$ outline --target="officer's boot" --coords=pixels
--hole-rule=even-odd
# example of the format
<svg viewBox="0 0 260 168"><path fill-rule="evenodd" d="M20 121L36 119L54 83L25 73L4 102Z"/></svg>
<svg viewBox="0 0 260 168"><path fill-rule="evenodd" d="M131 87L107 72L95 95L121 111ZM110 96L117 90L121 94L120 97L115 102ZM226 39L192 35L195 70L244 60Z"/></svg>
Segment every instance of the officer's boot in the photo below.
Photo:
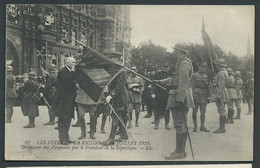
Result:
<svg viewBox="0 0 260 168"><path fill-rule="evenodd" d="M112 121L112 126L109 138L105 141L100 144L107 146L110 145L114 145L115 141L116 132L118 127L118 122L114 121Z"/></svg>
<svg viewBox="0 0 260 168"><path fill-rule="evenodd" d="M96 132L96 121L95 117L91 117L90 120L90 137L91 139L95 139L94 133Z"/></svg>
<svg viewBox="0 0 260 168"><path fill-rule="evenodd" d="M249 110L247 114L244 115L251 115L252 113L252 105L248 103L248 110Z"/></svg>
<svg viewBox="0 0 260 168"><path fill-rule="evenodd" d="M230 113L231 115L230 110L232 110L228 108L228 112L226 120L226 124L227 124L231 123L230 118Z"/></svg>
<svg viewBox="0 0 260 168"><path fill-rule="evenodd" d="M197 116L196 112L193 111L192 115L194 126L193 132L197 132Z"/></svg>
<svg viewBox="0 0 260 168"><path fill-rule="evenodd" d="M132 128L132 112L129 112L129 116L128 120L129 120L127 128L129 129Z"/></svg>
<svg viewBox="0 0 260 168"><path fill-rule="evenodd" d="M135 113L136 118L135 127L139 127L138 121L139 119L139 114L140 113L136 112Z"/></svg>
<svg viewBox="0 0 260 168"><path fill-rule="evenodd" d="M205 115L201 115L201 124L200 131L209 132L211 131L209 130L207 130L205 126Z"/></svg>
<svg viewBox="0 0 260 168"><path fill-rule="evenodd" d="M231 109L230 112L230 123L233 124L234 123L233 119L234 115L234 109Z"/></svg>
<svg viewBox="0 0 260 168"><path fill-rule="evenodd" d="M181 159L186 158L186 154L185 150L187 138L187 133L182 134L183 138L182 139L182 143L181 154L179 159Z"/></svg>
<svg viewBox="0 0 260 168"><path fill-rule="evenodd" d="M114 141L120 142L124 140L127 140L128 138L128 136L125 128L120 122L119 124L119 128L120 134L121 134L119 138Z"/></svg>
<svg viewBox="0 0 260 168"><path fill-rule="evenodd" d="M169 125L169 121L170 113L167 109L165 112L165 116L164 114L165 118L165 129L168 130L170 129Z"/></svg>
<svg viewBox="0 0 260 168"><path fill-rule="evenodd" d="M242 108L237 108L237 114L235 118L233 119L240 119L241 109Z"/></svg>
<svg viewBox="0 0 260 168"><path fill-rule="evenodd" d="M34 117L28 117L29 119L29 124L23 127L24 128L34 128L35 127L34 122Z"/></svg>
<svg viewBox="0 0 260 168"><path fill-rule="evenodd" d="M52 113L51 109L48 110L49 118L49 122L42 124L45 125L55 125L55 121L54 123L55 118Z"/></svg>
<svg viewBox="0 0 260 168"><path fill-rule="evenodd" d="M103 114L102 119L101 129L101 133L104 133L102 134L106 133L104 128L105 126L106 121L107 117L107 116Z"/></svg>
<svg viewBox="0 0 260 168"><path fill-rule="evenodd" d="M159 129L159 120L156 120L155 123L155 127L154 128L155 130Z"/></svg>
<svg viewBox="0 0 260 168"><path fill-rule="evenodd" d="M186 157L186 153L182 151L186 149L185 148L186 140L183 138L185 138L184 134L182 134L176 133L176 147L174 152L170 154L170 156L165 157L166 160L170 160L181 159ZM184 145L184 140L185 140L185 144Z"/></svg>
<svg viewBox="0 0 260 168"><path fill-rule="evenodd" d="M225 133L226 132L225 128L226 120L226 116L220 116L219 119L220 125L218 129L212 132L215 133Z"/></svg>
<svg viewBox="0 0 260 168"><path fill-rule="evenodd" d="M82 118L80 120L79 118L80 124L81 132L81 136L77 139L81 140L86 138L86 125L85 120L86 119Z"/></svg>

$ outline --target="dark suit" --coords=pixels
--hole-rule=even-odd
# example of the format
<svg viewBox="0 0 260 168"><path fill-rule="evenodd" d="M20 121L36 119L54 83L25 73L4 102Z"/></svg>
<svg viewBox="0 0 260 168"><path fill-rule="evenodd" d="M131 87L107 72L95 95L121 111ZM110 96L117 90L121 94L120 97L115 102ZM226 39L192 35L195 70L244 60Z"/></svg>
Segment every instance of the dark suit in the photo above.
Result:
<svg viewBox="0 0 260 168"><path fill-rule="evenodd" d="M59 139L61 142L65 142L69 140L69 136L68 134L70 126L71 120L71 118L74 118L74 110L76 91L76 82L75 73L74 71L70 71L67 67L63 67L58 73L57 77L56 90L52 104L52 107L55 114L58 118L58 123Z"/></svg>

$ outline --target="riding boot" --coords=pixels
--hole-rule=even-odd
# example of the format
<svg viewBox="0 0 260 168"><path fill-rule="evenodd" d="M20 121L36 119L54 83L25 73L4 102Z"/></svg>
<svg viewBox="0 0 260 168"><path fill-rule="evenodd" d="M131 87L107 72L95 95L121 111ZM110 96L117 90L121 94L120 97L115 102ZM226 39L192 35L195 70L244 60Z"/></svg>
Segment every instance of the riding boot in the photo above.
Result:
<svg viewBox="0 0 260 168"><path fill-rule="evenodd" d="M235 118L233 119L240 119L241 109L242 108L237 108L237 114Z"/></svg>
<svg viewBox="0 0 260 168"><path fill-rule="evenodd" d="M91 117L90 120L90 137L91 139L95 139L94 133L96 132L96 119L93 117Z"/></svg>
<svg viewBox="0 0 260 168"><path fill-rule="evenodd" d="M102 134L106 133L104 128L105 126L106 121L107 117L107 116L103 114L102 119L101 129L101 133L104 133Z"/></svg>
<svg viewBox="0 0 260 168"><path fill-rule="evenodd" d="M109 138L105 141L100 144L107 146L110 145L114 145L115 141L116 132L118 127L118 124L120 123L113 121L112 122L112 126Z"/></svg>
<svg viewBox="0 0 260 168"><path fill-rule="evenodd" d="M155 120L155 125L154 129L156 130L159 129L159 120L157 120L156 122Z"/></svg>
<svg viewBox="0 0 260 168"><path fill-rule="evenodd" d="M193 124L194 122L194 127L193 132L197 132L197 115L194 111L192 114Z"/></svg>
<svg viewBox="0 0 260 168"><path fill-rule="evenodd" d="M230 112L230 123L233 124L234 123L233 119L234 115L234 109L231 109Z"/></svg>
<svg viewBox="0 0 260 168"><path fill-rule="evenodd" d="M231 109L228 109L227 119L226 120L226 124L230 124L231 123L230 119Z"/></svg>
<svg viewBox="0 0 260 168"><path fill-rule="evenodd" d="M87 138L86 137L86 125L85 120L86 119L82 118L80 119L79 119L81 131L81 136L78 138L79 140Z"/></svg>
<svg viewBox="0 0 260 168"><path fill-rule="evenodd" d="M200 131L209 132L211 131L209 130L207 130L205 126L205 115L201 115L201 124Z"/></svg>
<svg viewBox="0 0 260 168"><path fill-rule="evenodd" d="M48 110L49 117L49 121L48 122L43 124L44 125L55 125L55 120L54 122L55 118L52 113L51 109Z"/></svg>
<svg viewBox="0 0 260 168"><path fill-rule="evenodd" d="M119 123L119 130L121 134L121 136L117 139L114 141L120 142L124 140L127 140L128 138L128 137L125 127L124 128L123 124Z"/></svg>
<svg viewBox="0 0 260 168"><path fill-rule="evenodd" d="M226 120L226 116L220 116L219 119L220 125L218 129L212 132L215 133L225 133L226 132L225 128Z"/></svg>
<svg viewBox="0 0 260 168"><path fill-rule="evenodd" d="M34 117L27 117L29 118L29 122L28 125L27 125L22 128L34 128L35 127L34 122Z"/></svg>
<svg viewBox="0 0 260 168"><path fill-rule="evenodd" d="M186 134L182 134L176 133L176 147L174 152L170 154L171 155L164 158L167 160L169 160L182 159L186 157L185 149L186 139Z"/></svg>
<svg viewBox="0 0 260 168"><path fill-rule="evenodd" d="M135 127L139 127L138 122L139 118L139 114L140 113L136 112L135 113L136 118Z"/></svg>

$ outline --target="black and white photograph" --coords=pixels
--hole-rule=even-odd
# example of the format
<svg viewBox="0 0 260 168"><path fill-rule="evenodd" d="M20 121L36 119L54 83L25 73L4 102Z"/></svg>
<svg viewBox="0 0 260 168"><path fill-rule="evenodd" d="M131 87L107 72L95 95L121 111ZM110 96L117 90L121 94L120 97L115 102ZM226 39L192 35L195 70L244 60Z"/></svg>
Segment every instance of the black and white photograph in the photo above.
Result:
<svg viewBox="0 0 260 168"><path fill-rule="evenodd" d="M255 21L255 9L253 5L147 5L69 4L6 4L5 89L5 111L4 158L8 161L176 161L253 161L254 113ZM249 168L253 166L249 165L215 165L222 168ZM200 165L188 165L184 167L196 168ZM173 167L179 168L183 166L161 166L164 168ZM203 165L208 168L214 165ZM139 166L145 168L150 166Z"/></svg>

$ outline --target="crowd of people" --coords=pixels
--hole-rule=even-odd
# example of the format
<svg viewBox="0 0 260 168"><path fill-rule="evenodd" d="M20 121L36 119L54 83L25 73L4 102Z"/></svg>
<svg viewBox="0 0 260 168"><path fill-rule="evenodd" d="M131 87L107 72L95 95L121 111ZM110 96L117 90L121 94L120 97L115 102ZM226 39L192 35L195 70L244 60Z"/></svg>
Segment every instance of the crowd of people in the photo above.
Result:
<svg viewBox="0 0 260 168"><path fill-rule="evenodd" d="M130 129L134 126L139 128L139 115L141 110L147 109L147 113L143 118L149 118L154 116L154 129L158 131L160 119L164 118L165 122L165 129L169 130L169 121L171 113L176 131L176 150L164 159L170 160L186 158L185 146L187 138L187 115L189 108L193 109L192 116L194 127L193 132L198 132L197 114L200 109L200 131L207 132L211 132L206 127L205 119L208 103L215 101L219 115L219 127L212 133L226 133L225 125L234 123L233 119L240 119L241 115L241 101L246 98L248 105L248 115L251 115L253 111L254 89L254 78L252 72L248 72L246 81L242 81L240 71L234 73L232 69L226 66L224 58L220 58L214 62L214 67L217 73L211 82L207 73L208 66L206 62L201 61L198 66L198 71L194 72L192 63L187 56L188 52L185 45L180 44L176 44L174 48L174 55L177 61L173 66L174 71L169 71L169 65L165 63L163 68L159 70L152 66L146 70L145 76L151 80L145 80L138 74L138 70L136 66L132 66L130 71L124 71L119 75L105 88L102 102L96 102L81 88L77 82L77 75L75 71L76 60L72 57L66 58L65 66L59 70L52 63L44 74L43 80L40 82L36 80L36 73L32 70L28 73L23 74L23 79L18 84L15 77L12 73L12 67L8 65L6 69L6 123L12 123L13 108L15 100L19 99L22 112L24 116L28 116L29 123L23 128L35 128L35 118L39 116L39 112L38 105L40 101L44 101L48 108L49 121L43 125L55 125L55 117L57 117L59 138L60 144L67 145L73 142L69 136L69 129L76 110L77 117L77 123L71 126L80 127L80 132L79 140L85 139L87 134L86 128L85 113L89 113L90 123L89 121L90 129L89 134L91 139L95 139L95 135L98 116L102 115L101 132L106 133L105 128L106 118L110 115L112 119L112 125L108 139L101 144L106 145L112 145L117 141L127 140L129 135L126 129ZM117 62L119 58L111 58ZM235 110L234 105L236 108L236 117L234 117ZM134 111L134 124L132 124L133 116ZM115 140L117 134L121 136Z"/></svg>

